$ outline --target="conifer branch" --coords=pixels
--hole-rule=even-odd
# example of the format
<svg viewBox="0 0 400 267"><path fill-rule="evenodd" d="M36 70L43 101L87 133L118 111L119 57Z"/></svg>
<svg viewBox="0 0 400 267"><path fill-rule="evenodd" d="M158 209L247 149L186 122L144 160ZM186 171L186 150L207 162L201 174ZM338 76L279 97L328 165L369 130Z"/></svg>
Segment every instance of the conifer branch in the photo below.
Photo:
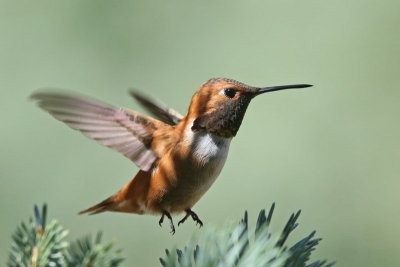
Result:
<svg viewBox="0 0 400 267"><path fill-rule="evenodd" d="M44 203L41 214L36 204L34 207L34 221L31 217L28 224L22 223L17 228L15 232L12 236L12 243L7 264L10 267L73 267L79 266L102 267L118 267L124 259L120 256L121 250L113 250L113 243L111 242L105 244L101 244L101 232L98 233L94 242L89 235L77 240L70 245L66 240L68 234L68 230L64 229L57 220L52 220L48 225L46 224L47 214L47 205Z"/></svg>
<svg viewBox="0 0 400 267"><path fill-rule="evenodd" d="M197 239L193 239L185 246L184 250L177 249L175 254L166 249L166 255L159 260L164 267L187 267L195 266L199 267L214 266L236 266L240 267L251 266L261 266L278 267L282 266L295 267L329 267L335 263L327 263L325 260L308 263L311 253L319 242L321 238L314 238L315 230L310 234L289 248L285 244L290 233L299 225L296 223L301 211L291 215L280 235L273 235L270 231L270 224L275 205L276 204L272 204L267 217L264 209L259 214L254 233L250 235L248 223L248 215L246 210L243 218L236 227L227 228L219 230L209 229L202 233Z"/></svg>

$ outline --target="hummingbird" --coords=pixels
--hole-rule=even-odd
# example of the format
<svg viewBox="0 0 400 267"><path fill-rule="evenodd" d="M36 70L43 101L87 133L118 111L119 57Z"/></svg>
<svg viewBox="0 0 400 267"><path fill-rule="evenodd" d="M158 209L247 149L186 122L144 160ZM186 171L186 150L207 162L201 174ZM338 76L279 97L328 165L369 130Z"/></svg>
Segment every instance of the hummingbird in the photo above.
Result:
<svg viewBox="0 0 400 267"><path fill-rule="evenodd" d="M313 86L308 84L301 84L265 87L253 87L232 79L222 78L212 78L202 84L192 97L186 117L137 91L130 90L130 94L156 118L144 115L126 108L119 108L91 98L75 94L56 91L34 93L31 98L37 101L38 106L73 129L105 146L121 153L139 167L138 173L118 192L99 203L78 213L98 214L105 211L160 215L159 226L164 222L164 216L168 218L172 234L176 233L172 215L185 213L184 217L178 222L178 226L183 223L190 217L201 227L203 223L192 209L193 207L211 186L219 175L225 163L232 138L237 134L249 104L254 97L269 92L292 88L303 88Z"/></svg>

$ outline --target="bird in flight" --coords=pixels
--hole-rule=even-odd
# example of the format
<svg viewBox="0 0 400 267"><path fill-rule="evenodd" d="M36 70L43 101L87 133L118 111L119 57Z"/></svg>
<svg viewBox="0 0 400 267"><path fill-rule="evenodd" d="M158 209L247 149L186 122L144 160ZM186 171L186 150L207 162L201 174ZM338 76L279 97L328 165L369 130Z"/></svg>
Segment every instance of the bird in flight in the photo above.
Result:
<svg viewBox="0 0 400 267"><path fill-rule="evenodd" d="M175 233L175 226L171 215L185 213L184 217L179 221L178 226L190 217L200 226L204 225L192 208L210 187L219 175L225 163L231 141L238 131L249 103L256 96L268 92L292 88L302 88L312 86L307 84L302 84L266 87L253 87L232 79L222 78L212 78L201 85L192 97L186 117L147 96L131 90L130 94L156 118L145 116L129 109L116 107L88 97L57 91L37 92L30 97L37 101L38 106L69 126L101 144L121 153L139 167L139 172L118 192L99 203L78 213L86 213L95 214L107 211L141 214L157 214L161 216L159 224L167 217L169 221L172 234Z"/></svg>

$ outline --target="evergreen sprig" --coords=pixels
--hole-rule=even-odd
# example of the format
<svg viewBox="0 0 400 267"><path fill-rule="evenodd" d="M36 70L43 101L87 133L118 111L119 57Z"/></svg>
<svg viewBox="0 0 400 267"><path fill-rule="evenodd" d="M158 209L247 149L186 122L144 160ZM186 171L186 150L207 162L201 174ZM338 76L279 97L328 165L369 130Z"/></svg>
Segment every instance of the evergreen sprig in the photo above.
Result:
<svg viewBox="0 0 400 267"><path fill-rule="evenodd" d="M308 263L311 253L315 248L321 239L314 237L315 231L289 248L284 245L290 233L299 225L296 223L301 211L291 215L283 230L279 236L273 236L270 231L269 227L274 209L275 205L273 204L270 209L267 216L265 210L261 210L259 214L254 233L249 237L248 222L248 215L246 210L243 218L236 227L232 227L219 230L212 229L208 229L197 238L192 239L183 250L176 249L176 253L173 253L166 249L166 256L160 259L161 264L165 267L174 267L179 266L183 267L196 266L200 267L211 266L264 266L277 267L281 266L294 267L329 267L335 263L327 263L325 260Z"/></svg>
<svg viewBox="0 0 400 267"><path fill-rule="evenodd" d="M113 243L111 242L105 244L101 244L101 232L98 233L94 242L93 242L89 235L74 242L70 245L66 240L69 231L65 229L54 219L46 226L47 208L46 203L42 209L42 214L39 209L35 204L34 209L34 221L31 217L28 224L22 223L17 228L15 232L12 236L12 243L7 264L10 267L70 267L74 266L107 267L118 267L123 260L120 254L121 250L113 250Z"/></svg>
<svg viewBox="0 0 400 267"><path fill-rule="evenodd" d="M107 266L114 267L119 266L123 259L120 254L122 250L111 251L114 243L110 242L105 245L101 245L102 232L98 232L94 241L94 243L90 235L84 237L72 243L68 250L66 259L69 267L81 267L90 266L97 267Z"/></svg>
<svg viewBox="0 0 400 267"><path fill-rule="evenodd" d="M36 204L34 208L35 220L30 217L28 225L23 222L18 226L15 232L12 236L11 252L9 254L8 266L16 267L29 266L35 267L48 266L65 266L64 254L68 245L64 238L69 234L56 220L51 221L47 226L46 224L47 206L43 204L42 212L42 216Z"/></svg>

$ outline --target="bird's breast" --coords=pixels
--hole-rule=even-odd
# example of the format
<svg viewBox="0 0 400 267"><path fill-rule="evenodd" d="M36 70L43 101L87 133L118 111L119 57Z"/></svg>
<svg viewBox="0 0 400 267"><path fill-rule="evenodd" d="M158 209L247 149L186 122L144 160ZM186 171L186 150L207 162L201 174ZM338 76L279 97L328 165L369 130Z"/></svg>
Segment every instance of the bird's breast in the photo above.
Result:
<svg viewBox="0 0 400 267"><path fill-rule="evenodd" d="M163 209L173 213L182 211L193 206L210 187L219 175L225 163L229 149L230 143L232 138L225 138L202 130L200 131L193 130L189 126L184 132L181 140L172 151L160 159L158 166L154 170L153 177L157 177L154 183L158 197L158 206Z"/></svg>
<svg viewBox="0 0 400 267"><path fill-rule="evenodd" d="M177 205L173 205L178 210L182 208L191 208L211 186L219 175L225 163L228 154L231 138L226 138L218 136L214 134L203 131L192 131L191 129L186 132L182 145L186 147L185 157L176 160L177 168L177 180L176 187L171 190L176 197Z"/></svg>

